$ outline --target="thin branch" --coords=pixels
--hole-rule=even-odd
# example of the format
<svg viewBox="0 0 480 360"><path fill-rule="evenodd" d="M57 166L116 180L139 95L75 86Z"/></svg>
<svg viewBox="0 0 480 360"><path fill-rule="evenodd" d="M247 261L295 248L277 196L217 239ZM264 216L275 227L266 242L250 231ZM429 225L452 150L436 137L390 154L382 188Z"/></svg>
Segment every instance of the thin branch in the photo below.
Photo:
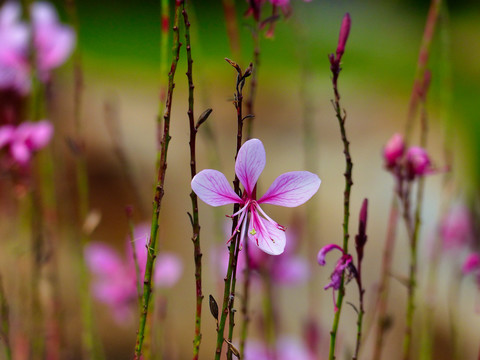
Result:
<svg viewBox="0 0 480 360"><path fill-rule="evenodd" d="M147 258L144 280L144 285L142 299L142 310L140 316L139 324L135 349L135 359L140 360L144 338L150 299L152 290L152 280L154 263L156 256L156 250L159 219L159 215L164 194L165 174L166 176L168 146L171 139L170 132L170 124L172 100L174 87L174 78L179 58L179 53L181 45L179 38L179 23L180 11L183 1L177 0L176 4L173 31L173 56L169 78L168 89L166 101L165 110L163 117L163 134L160 146L160 159L153 203L152 223L151 225L150 240L148 245Z"/></svg>

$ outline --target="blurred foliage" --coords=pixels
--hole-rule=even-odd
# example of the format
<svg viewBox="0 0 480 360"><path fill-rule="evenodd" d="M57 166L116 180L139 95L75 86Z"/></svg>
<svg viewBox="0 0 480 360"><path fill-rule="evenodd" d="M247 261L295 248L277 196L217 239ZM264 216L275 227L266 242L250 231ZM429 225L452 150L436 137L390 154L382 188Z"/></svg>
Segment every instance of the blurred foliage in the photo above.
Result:
<svg viewBox="0 0 480 360"><path fill-rule="evenodd" d="M338 26L345 11L351 12L353 22L348 55L344 60L344 66L349 66L350 84L394 95L410 93L424 24L429 4L429 0L415 1L313 1L309 4L299 0L292 0L294 11L290 18L277 24L275 39L262 39L262 57L264 65L261 76L265 79L276 79L281 73L286 81L293 81L300 70L300 51L308 51L307 60L316 72L328 77L328 64L326 54L334 49L338 33ZM434 75L430 100L433 117L449 123L447 136L461 135L460 147L463 171L470 192L477 192L480 179L480 126L477 100L479 92L480 69L477 60L480 56L480 47L476 46L480 32L480 2L471 0L450 1L440 21L441 28L434 41L430 63ZM157 81L159 76L160 2L150 0L139 3L134 1L99 2L92 0L81 0L77 3L80 20L80 41L84 57L85 71L102 77L142 81ZM192 23L198 25L192 28L198 40L194 45L195 63L207 72L215 72L222 58L231 56L225 28L225 19L220 1L190 1ZM249 26L252 20L243 17L247 2L239 0L236 5L242 44L243 64L249 63L252 47ZM303 46L299 50L299 40Z"/></svg>

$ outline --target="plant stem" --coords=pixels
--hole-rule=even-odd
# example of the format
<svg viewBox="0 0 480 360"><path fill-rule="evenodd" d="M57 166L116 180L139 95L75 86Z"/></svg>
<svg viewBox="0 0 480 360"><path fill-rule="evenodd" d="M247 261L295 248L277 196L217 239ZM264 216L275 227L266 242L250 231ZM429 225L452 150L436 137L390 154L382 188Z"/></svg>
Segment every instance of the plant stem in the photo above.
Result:
<svg viewBox="0 0 480 360"><path fill-rule="evenodd" d="M349 149L349 142L347 138L345 126L346 117L346 113L341 111L340 102L340 97L337 86L338 74L334 72L332 79L333 88L335 96L333 103L337 119L340 127L341 137L344 147L344 151L346 166L344 175L345 179L344 198L344 209L343 232L343 250L346 255L348 252L349 228L350 202L350 198L351 188L353 184L352 173L353 165ZM329 360L335 359L335 348L336 338L343 301L345 293L344 282L344 274L342 274L339 291L338 290L337 309L338 309L335 314L331 332L330 348L329 353Z"/></svg>
<svg viewBox="0 0 480 360"><path fill-rule="evenodd" d="M227 314L229 317L229 335L233 334L234 322L234 313L233 308L235 296L236 272L240 239L238 233L230 240L229 253L229 260L227 274L224 280L224 292L221 316L217 332L217 340L215 354L215 360L220 360L224 339L224 332ZM242 144L243 124L242 106L243 102L243 89L247 75L247 71L251 69L252 64L250 64L250 68L243 74L239 66L230 60L226 59L237 71L236 91L234 95L234 103L237 113L237 122L236 151L235 160ZM235 175L233 183L235 192L241 197L239 178ZM237 226L238 216L233 218L232 227L232 233ZM229 346L227 353L227 359L231 359L232 353ZM239 204L234 204L234 213L238 212L239 208Z"/></svg>
<svg viewBox="0 0 480 360"><path fill-rule="evenodd" d="M245 350L245 345L248 332L248 326L250 321L250 317L248 312L248 308L250 293L250 281L251 273L250 266L249 243L247 240L244 245L245 259L245 264L244 275L243 300L241 310L242 316L242 320L240 338L240 359L244 358Z"/></svg>
<svg viewBox="0 0 480 360"><path fill-rule="evenodd" d="M160 145L162 141L162 123L166 100L168 84L168 81L165 76L168 70L167 65L168 64L167 59L169 40L170 20L170 11L169 0L161 0L161 22L160 45L160 76L159 80L160 88L160 97L157 120L157 153L156 170L159 170L161 159L161 147Z"/></svg>
<svg viewBox="0 0 480 360"><path fill-rule="evenodd" d="M427 17L419 53L413 88L411 94L407 118L405 137L407 143L411 136L414 121L421 95L421 90L425 72L427 68L431 45L441 7L442 0L431 0L429 11Z"/></svg>
<svg viewBox="0 0 480 360"><path fill-rule="evenodd" d="M375 337L375 346L372 360L380 360L381 356L381 352L383 345L383 341L385 332L388 328L387 303L388 303L389 287L391 268L396 235L396 231L398 220L398 202L396 196L393 196L391 203L385 246L382 258L381 276L376 303L377 315L377 325Z"/></svg>
<svg viewBox="0 0 480 360"><path fill-rule="evenodd" d="M7 360L12 360L12 354L10 344L10 331L9 312L9 308L1 276L0 277L0 309L1 325L0 336L4 344L5 350L5 355Z"/></svg>
<svg viewBox="0 0 480 360"><path fill-rule="evenodd" d="M168 146L171 139L170 132L170 122L172 101L174 86L174 78L179 58L179 53L181 45L179 38L179 28L180 6L184 1L178 0L176 2L174 23L173 28L173 56L169 78L168 90L163 118L163 134L160 146L160 159L153 203L152 222L151 227L150 240L148 245L147 260L145 270L144 283L142 299L142 305L135 349L135 359L140 360L149 305L152 288L152 279L154 263L156 255L156 248L160 210L162 201L164 194L164 188L167 163L167 158Z"/></svg>
<svg viewBox="0 0 480 360"><path fill-rule="evenodd" d="M256 95L257 87L258 69L260 65L260 20L254 17L254 26L252 32L252 36L254 44L253 61L254 66L253 69L250 84L250 89L248 98L246 102L247 115L253 115L247 119L247 129L246 133L247 139L251 139L253 131L253 123L255 114L254 111L254 106Z"/></svg>
<svg viewBox="0 0 480 360"><path fill-rule="evenodd" d="M202 302L204 297L202 291L202 255L200 241L200 230L198 206L198 201L197 196L192 190L190 195L192 206L192 213L191 217L192 227L192 240L194 247L195 277L196 291L195 335L193 342L193 359L198 360L201 340L202 339L201 328ZM188 101L189 105L187 114L188 114L190 133L190 139L189 143L190 149L190 170L192 179L197 174L196 167L196 136L198 129L195 125L194 118L194 95L193 72L193 63L191 50L190 31L190 24L184 1L182 11L184 20L187 57L187 73L189 93Z"/></svg>

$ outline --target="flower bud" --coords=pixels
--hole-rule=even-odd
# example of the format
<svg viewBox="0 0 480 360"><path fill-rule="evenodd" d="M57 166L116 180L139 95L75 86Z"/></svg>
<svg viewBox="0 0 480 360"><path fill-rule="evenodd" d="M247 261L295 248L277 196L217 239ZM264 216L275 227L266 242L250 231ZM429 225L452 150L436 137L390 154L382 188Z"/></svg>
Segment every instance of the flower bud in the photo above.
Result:
<svg viewBox="0 0 480 360"><path fill-rule="evenodd" d="M337 57L337 61L341 61L340 60L344 52L346 43L349 35L351 24L351 19L349 13L346 13L342 21L337 48L336 53Z"/></svg>
<svg viewBox="0 0 480 360"><path fill-rule="evenodd" d="M386 168L392 168L396 165L403 155L405 149L405 145L404 140L402 134L396 133L391 137L387 143L384 148L383 154L385 162Z"/></svg>
<svg viewBox="0 0 480 360"><path fill-rule="evenodd" d="M415 146L413 146L408 149L406 156L407 160L407 170L408 178L411 179L415 178L417 176L423 176L432 173L431 161L425 149Z"/></svg>

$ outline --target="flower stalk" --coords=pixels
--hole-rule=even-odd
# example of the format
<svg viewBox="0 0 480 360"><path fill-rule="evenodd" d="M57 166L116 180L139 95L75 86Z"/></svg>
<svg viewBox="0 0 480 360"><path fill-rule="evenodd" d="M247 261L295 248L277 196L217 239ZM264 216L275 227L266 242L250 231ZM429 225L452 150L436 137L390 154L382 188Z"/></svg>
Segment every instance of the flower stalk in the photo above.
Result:
<svg viewBox="0 0 480 360"><path fill-rule="evenodd" d="M423 202L425 177L421 176L418 179L416 198L416 204L413 222L413 231L411 235L410 246L410 261L408 287L408 293L406 319L406 325L404 339L404 350L403 359L406 360L410 359L410 352L413 328L413 323L415 308L415 292L417 284L417 264L418 260L417 256L418 240L421 223L421 214ZM426 97L430 85L431 77L431 73L426 69L419 94L422 106L420 136L420 146L425 149L427 143L428 123L427 112L425 107L426 101ZM408 209L408 197L405 201L404 214ZM409 197L409 194L404 194Z"/></svg>
<svg viewBox="0 0 480 360"><path fill-rule="evenodd" d="M349 34L351 23L350 15L347 13L344 17L342 22L336 54L330 54L329 59L331 64L332 78L332 82L335 99L332 101L340 129L341 137L343 143L345 160L346 166L344 175L345 179L344 198L343 238L343 253L348 254L349 227L350 205L350 194L353 183L352 176L352 171L353 165L349 148L349 142L347 138L345 126L346 114L342 109L340 103L340 95L338 89L338 77L341 70L340 66L346 43ZM335 350L336 338L345 291L344 282L344 274L342 273L336 306L337 310L335 313L331 333L329 356L329 360L335 359Z"/></svg>
<svg viewBox="0 0 480 360"><path fill-rule="evenodd" d="M217 332L217 341L215 355L215 360L220 360L224 339L224 334L226 318L229 314L229 343L233 335L234 321L234 313L233 308L235 295L236 277L236 271L240 240L238 233L236 233L231 240L229 248L229 260L227 274L224 280L224 294L221 315ZM236 159L242 143L243 127L243 115L242 111L243 101L243 88L245 84L245 79L251 75L252 65L243 72L238 64L228 59L225 60L237 70L236 91L234 95L234 104L237 114ZM234 186L234 191L237 195L241 196L240 183L237 174L233 182ZM234 216L232 224L232 230L236 229L238 221L238 216ZM240 204L234 203L234 214L240 210ZM232 356L231 345L227 352L227 358L231 360Z"/></svg>
<svg viewBox="0 0 480 360"><path fill-rule="evenodd" d="M355 278L358 286L359 294L359 306L357 320L357 337L356 342L355 353L352 360L358 359L362 338L362 331L363 317L365 312L364 309L364 296L365 290L362 284L362 263L365 245L367 241L367 236L366 231L368 211L368 199L364 199L360 213L359 218L359 228L358 233L355 238L355 246L357 254L357 261L356 274Z"/></svg>
<svg viewBox="0 0 480 360"><path fill-rule="evenodd" d="M0 318L1 322L0 329L0 336L4 345L5 351L5 356L7 360L12 360L12 353L10 345L10 329L9 312L9 308L6 296L3 285L1 275L0 278Z"/></svg>
<svg viewBox="0 0 480 360"><path fill-rule="evenodd" d="M167 156L169 143L171 139L170 132L170 128L171 110L174 86L174 78L179 58L179 53L181 45L179 38L179 21L181 6L184 1L176 0L175 13L173 28L173 57L171 67L169 74L168 90L166 99L165 110L163 116L163 135L160 144L160 158L154 196L151 228L147 254L147 261L145 269L145 273L142 300L142 310L141 310L135 350L135 359L140 360L141 356L148 311L152 288L152 279L154 264L156 253L159 217L164 191L165 178L167 165Z"/></svg>
<svg viewBox="0 0 480 360"><path fill-rule="evenodd" d="M198 197L192 189L190 195L192 206L192 214L189 214L192 227L192 240L194 247L195 278L196 290L196 303L195 326L195 333L193 343L193 359L198 360L201 340L202 338L201 327L202 304L204 296L202 292L202 256L200 240L200 230L198 206ZM191 179L193 179L197 173L196 166L196 136L199 126L206 121L212 110L209 109L203 113L195 125L194 116L194 95L193 72L193 64L191 48L190 33L190 24L184 1L182 5L182 11L185 27L185 34L187 58L187 73L189 94L188 99L188 110L187 112L189 121L190 137L189 143L190 151L190 165Z"/></svg>

